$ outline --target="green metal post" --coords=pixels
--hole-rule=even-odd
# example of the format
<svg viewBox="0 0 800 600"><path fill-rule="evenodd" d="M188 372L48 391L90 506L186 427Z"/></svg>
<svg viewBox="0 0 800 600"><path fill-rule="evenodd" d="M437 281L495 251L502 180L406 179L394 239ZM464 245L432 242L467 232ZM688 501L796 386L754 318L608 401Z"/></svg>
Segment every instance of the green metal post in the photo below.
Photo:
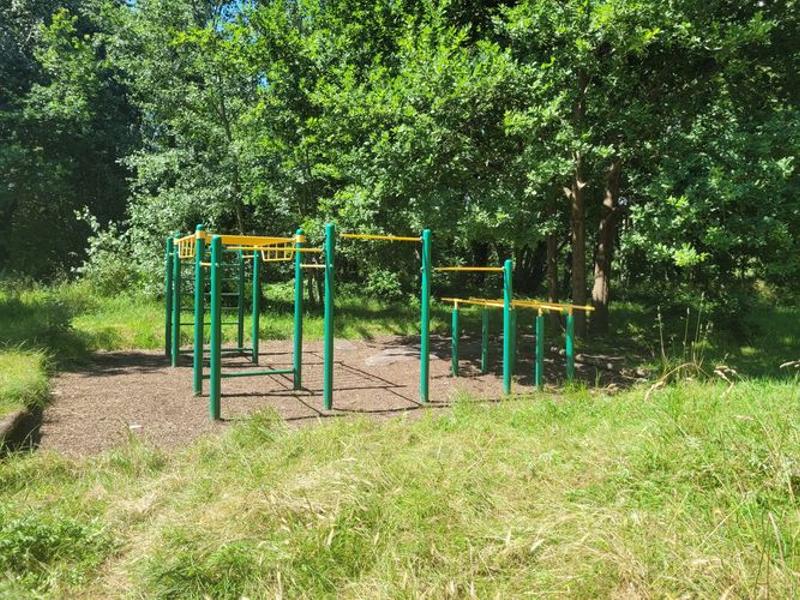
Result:
<svg viewBox="0 0 800 600"><path fill-rule="evenodd" d="M459 327L459 311L458 304L454 304L452 311L451 330L451 372L454 377L458 377L459 373L459 349L458 345L460 332Z"/></svg>
<svg viewBox="0 0 800 600"><path fill-rule="evenodd" d="M295 278L294 285L294 323L293 346L293 386L296 391L302 388L302 348L303 326L303 276L302 263L303 265L302 252L295 252L294 261ZM295 234L295 249L298 250L303 247L304 233L303 229L298 228Z"/></svg>
<svg viewBox="0 0 800 600"><path fill-rule="evenodd" d="M221 283L220 265L222 258L222 252L221 237L213 236L211 242L210 273L210 371L209 413L212 420L218 420L220 416L221 380L221 339L222 335L221 326Z"/></svg>
<svg viewBox="0 0 800 600"><path fill-rule="evenodd" d="M568 312L566 319L566 334L565 338L566 370L567 381L571 382L574 378L574 316L572 312Z"/></svg>
<svg viewBox="0 0 800 600"><path fill-rule="evenodd" d="M421 266L421 310L420 333L420 401L426 404L429 400L430 327L430 297L431 291L430 287L431 269L431 232L428 228L422 231Z"/></svg>
<svg viewBox="0 0 800 600"><path fill-rule="evenodd" d="M252 266L252 318L251 343L252 349L251 360L253 364L258 364L259 360L260 311L261 288L260 283L260 253L257 251L253 251Z"/></svg>
<svg viewBox="0 0 800 600"><path fill-rule="evenodd" d="M481 312L482 321L481 332L481 373L486 374L489 369L489 312L487 308L483 308Z"/></svg>
<svg viewBox="0 0 800 600"><path fill-rule="evenodd" d="M204 340L204 290L203 259L205 251L205 245L203 236L203 225L196 225L195 250L194 279L194 337L193 360L193 392L195 396L202 394L203 380L203 364L204 354L203 350Z"/></svg>
<svg viewBox="0 0 800 600"><path fill-rule="evenodd" d="M504 263L503 268L503 297L504 301L503 306L503 390L504 394L511 394L511 388L513 371L512 358L512 301L513 297L512 282L512 263L511 259L507 259Z"/></svg>
<svg viewBox="0 0 800 600"><path fill-rule="evenodd" d="M180 350L180 340L181 292L181 262L179 256L179 246L173 243L173 256L172 261L173 273L172 278L173 282L172 291L172 321L171 344L171 366L176 367Z"/></svg>
<svg viewBox="0 0 800 600"><path fill-rule="evenodd" d="M323 406L325 410L332 410L334 339L334 266L335 240L335 225L330 223L325 226L324 258L325 262L324 295L324 346L323 397Z"/></svg>
<svg viewBox="0 0 800 600"><path fill-rule="evenodd" d="M166 239L165 258L165 350L165 355L171 358L172 308L172 276L173 270L172 266L173 254L173 239L171 236Z"/></svg>
<svg viewBox="0 0 800 600"><path fill-rule="evenodd" d="M238 260L237 287L237 348L239 352L244 352L244 315L245 311L244 304L245 276L243 251L239 250L237 254Z"/></svg>
<svg viewBox="0 0 800 600"><path fill-rule="evenodd" d="M541 310L536 316L535 327L535 360L534 379L536 387L540 389L543 387L544 365L544 316Z"/></svg>

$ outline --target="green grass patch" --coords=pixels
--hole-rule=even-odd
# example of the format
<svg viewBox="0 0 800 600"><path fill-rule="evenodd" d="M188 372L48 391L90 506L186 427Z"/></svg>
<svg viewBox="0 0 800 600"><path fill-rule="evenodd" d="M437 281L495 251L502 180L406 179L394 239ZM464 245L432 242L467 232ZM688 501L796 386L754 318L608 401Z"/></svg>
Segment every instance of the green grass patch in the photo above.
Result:
<svg viewBox="0 0 800 600"><path fill-rule="evenodd" d="M0 418L14 411L25 407L30 408L44 407L49 395L49 385L47 369L47 362L43 353L35 351L7 350L0 352Z"/></svg>
<svg viewBox="0 0 800 600"><path fill-rule="evenodd" d="M795 384L742 382L729 391L723 385L694 383L672 386L646 397L643 389L612 396L580 390L561 396L541 395L494 404L465 399L449 412L432 411L415 420L336 420L311 429L293 430L266 413L168 458L135 443L119 451L80 463L46 455L16 457L0 465L3 511L13 535L55 540L52 551L38 554L30 581L11 570L21 591L89 597L470 597L554 596L581 598L617 596L701 597L796 596L800 563L800 482L800 392ZM0 547L0 565L20 562L19 550ZM86 540L67 552L60 540ZM75 581L54 577L74 568Z"/></svg>

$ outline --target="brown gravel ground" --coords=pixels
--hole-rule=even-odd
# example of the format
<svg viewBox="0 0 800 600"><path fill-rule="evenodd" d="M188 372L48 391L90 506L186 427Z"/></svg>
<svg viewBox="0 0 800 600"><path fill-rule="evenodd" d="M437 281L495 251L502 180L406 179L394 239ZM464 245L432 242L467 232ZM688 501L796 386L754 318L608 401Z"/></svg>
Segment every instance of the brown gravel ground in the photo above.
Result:
<svg viewBox="0 0 800 600"><path fill-rule="evenodd" d="M222 421L209 421L207 380L203 397L192 396L191 355L182 356L179 366L172 369L163 353L148 351L108 352L95 354L91 364L79 370L60 373L54 380L53 402L45 411L39 433L39 446L71 455L87 455L109 449L134 434L165 450L185 445L201 435L224 430L229 424L270 407L288 422L299 425L316 423L328 418L350 415L368 415L385 418L402 414L419 415L426 409L418 402L419 371L418 339L387 336L366 341L336 340L334 368L334 410L322 410L322 342L305 343L303 358L303 390L294 392L290 375L232 378L222 380ZM430 396L432 408L447 407L459 393L466 392L474 397L489 400L499 398L502 388L498 358L500 340L492 341L492 368L489 374L480 375L476 340L461 339L460 378L450 377L449 339L432 337ZM291 367L291 340L262 342L259 369ZM523 359L520 351L515 392L531 391L531 361ZM223 370L254 368L245 357L223 358ZM563 369L563 362L547 361L547 381L555 383Z"/></svg>

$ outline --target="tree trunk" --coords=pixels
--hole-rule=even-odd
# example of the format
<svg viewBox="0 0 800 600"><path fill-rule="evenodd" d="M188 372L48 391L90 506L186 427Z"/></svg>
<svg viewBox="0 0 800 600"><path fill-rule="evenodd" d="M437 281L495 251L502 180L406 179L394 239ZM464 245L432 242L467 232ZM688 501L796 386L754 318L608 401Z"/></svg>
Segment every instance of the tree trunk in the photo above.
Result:
<svg viewBox="0 0 800 600"><path fill-rule="evenodd" d="M610 295L610 281L614 248L621 209L618 204L621 170L621 163L620 159L614 159L607 174L605 190L598 232L594 266L594 283L592 291L592 302L595 308L592 318L592 328L599 333L607 333L609 326L609 314L608 310Z"/></svg>
<svg viewBox="0 0 800 600"><path fill-rule="evenodd" d="M547 300L550 302L558 302L559 298L558 265L558 255L559 253L558 240L555 233L551 233L547 235L546 244L546 266ZM551 325L555 328L560 327L560 319L558 313L554 311L548 311L549 318Z"/></svg>
<svg viewBox="0 0 800 600"><path fill-rule="evenodd" d="M573 180L567 194L570 199L571 259L571 281L572 303L578 305L585 305L587 300L585 217L585 192L586 182L583 176L583 165L580 153L575 153L575 167ZM581 337L585 337L587 330L585 311L578 310L574 312L575 320L575 334Z"/></svg>
<svg viewBox="0 0 800 600"><path fill-rule="evenodd" d="M585 306L587 299L586 256L585 217L585 189L588 183L585 179L584 170L583 156L580 150L575 150L573 157L574 172L570 188L565 189L570 200L571 249L572 256L571 273L572 303ZM583 71L579 71L577 82L578 89L575 104L573 108L573 123L576 133L582 132L584 127L585 103L586 92L590 81L588 75ZM575 318L575 334L580 337L585 337L587 332L586 311L579 310L574 312Z"/></svg>

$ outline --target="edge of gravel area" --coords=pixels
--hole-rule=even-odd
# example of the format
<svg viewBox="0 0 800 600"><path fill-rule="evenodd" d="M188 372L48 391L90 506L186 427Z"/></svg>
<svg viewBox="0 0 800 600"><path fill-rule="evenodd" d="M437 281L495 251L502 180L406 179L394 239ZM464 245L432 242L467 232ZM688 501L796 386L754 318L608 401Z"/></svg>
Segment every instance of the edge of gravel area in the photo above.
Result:
<svg viewBox="0 0 800 600"><path fill-rule="evenodd" d="M0 420L0 452L18 449L27 446L35 444L38 429L41 422L41 411L24 408L9 414Z"/></svg>

